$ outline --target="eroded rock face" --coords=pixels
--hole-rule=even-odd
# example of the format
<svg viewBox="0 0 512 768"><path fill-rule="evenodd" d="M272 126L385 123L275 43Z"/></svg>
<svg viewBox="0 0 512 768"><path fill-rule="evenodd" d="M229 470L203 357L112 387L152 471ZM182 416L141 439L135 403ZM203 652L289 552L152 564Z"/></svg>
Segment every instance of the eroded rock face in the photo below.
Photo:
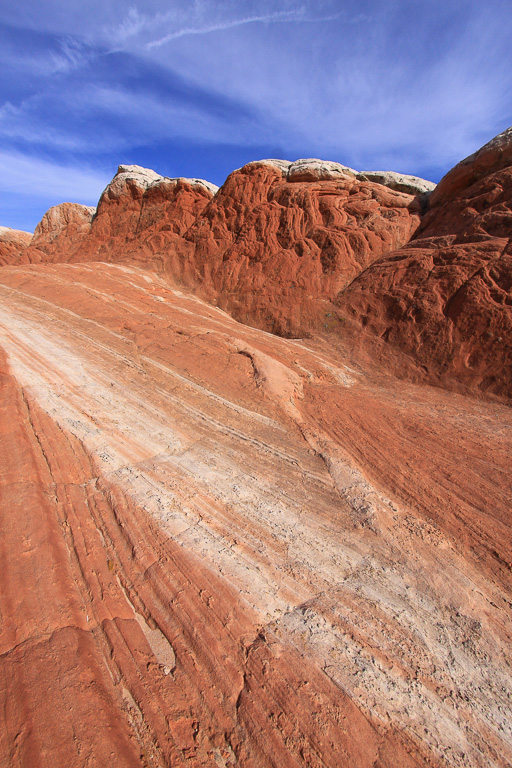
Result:
<svg viewBox="0 0 512 768"><path fill-rule="evenodd" d="M19 263L105 261L128 260L133 257L143 263L158 264L155 252L174 250L177 235L181 235L195 220L217 189L214 185L200 179L165 178L151 170L133 165L121 165L115 177L102 194L96 209L66 202L49 210L37 228L33 240L20 258Z"/></svg>
<svg viewBox="0 0 512 768"><path fill-rule="evenodd" d="M451 200L464 190L470 187L476 182L483 178L512 165L512 126L490 141L476 152L466 158L459 163L444 176L430 200L431 207L438 205Z"/></svg>
<svg viewBox="0 0 512 768"><path fill-rule="evenodd" d="M136 166L121 165L116 176L104 191L99 201L96 215L89 232L84 239L78 252L74 254L72 261L97 260L111 261L129 260L132 254L142 262L151 261L156 251L173 249L177 234L181 235L195 220L215 192L217 188L205 181L194 179L173 179L160 176L153 171Z"/></svg>
<svg viewBox="0 0 512 768"><path fill-rule="evenodd" d="M432 182L414 176L401 174L389 171L364 171L357 174L357 178L362 181L370 181L378 183L396 191L403 192L410 194L429 194L436 188L436 184Z"/></svg>
<svg viewBox="0 0 512 768"><path fill-rule="evenodd" d="M314 159L291 161L271 159L252 162L231 174L221 189L197 179L169 179L137 166L123 166L102 195L94 218L67 204L46 215L31 245L19 256L20 261L104 261L134 264L167 275L172 281L225 310L244 322L281 335L295 337L323 333L345 338L358 334L357 345L388 360L395 356L393 368L398 375L424 377L445 385L510 398L512 394L511 339L512 313L512 191L511 186L512 132L510 128L450 171L436 188L428 181L391 172L357 172L341 164Z"/></svg>
<svg viewBox="0 0 512 768"><path fill-rule="evenodd" d="M41 249L47 248L48 259L75 262L95 260L133 263L162 271L184 286L233 313L239 319L288 336L308 333L324 319L327 302L378 256L407 242L420 224L421 203L414 190L410 193L397 192L368 180L358 181L354 170L337 163L308 158L292 162L272 159L252 162L231 174L220 190L205 181L193 179L169 179L137 166L122 166L101 197L90 227L82 230L78 248L74 231L70 247L62 237L45 246L41 240L25 253L25 261L42 261Z"/></svg>
<svg viewBox="0 0 512 768"><path fill-rule="evenodd" d="M507 653L512 641L511 594L510 466L512 419L510 408L385 378L327 340L303 342L279 338L242 324L153 273L127 265L92 263L3 267L0 276L0 410L0 512L2 564L0 659L0 765L60 766L198 766L408 768L499 768L512 762L511 672Z"/></svg>
<svg viewBox="0 0 512 768"><path fill-rule="evenodd" d="M508 130L452 170L429 197L429 208L416 235L409 244L369 267L339 298L340 311L354 319L369 332L404 352L419 363L432 379L450 385L456 382L481 391L511 398L512 394L512 156L512 130Z"/></svg>
<svg viewBox="0 0 512 768"><path fill-rule="evenodd" d="M184 237L188 248L182 261L165 270L170 274L181 266L180 280L191 289L230 312L238 319L284 335L301 335L316 326L326 311L325 303L382 253L407 242L420 223L420 207L414 196L397 193L368 182L357 182L350 169L324 167L317 161L308 161L288 165L287 170L271 161L252 163L233 173Z"/></svg>
<svg viewBox="0 0 512 768"><path fill-rule="evenodd" d="M32 233L13 229L6 227L0 226L0 266L13 263L20 252L26 248L32 239Z"/></svg>
<svg viewBox="0 0 512 768"><path fill-rule="evenodd" d="M72 260L74 254L81 246L90 229L96 209L92 207L71 203L63 203L49 209L35 229L34 235L26 249L20 253L16 263L22 264L47 262L45 263L60 262L64 259L62 254L66 254L66 261Z"/></svg>

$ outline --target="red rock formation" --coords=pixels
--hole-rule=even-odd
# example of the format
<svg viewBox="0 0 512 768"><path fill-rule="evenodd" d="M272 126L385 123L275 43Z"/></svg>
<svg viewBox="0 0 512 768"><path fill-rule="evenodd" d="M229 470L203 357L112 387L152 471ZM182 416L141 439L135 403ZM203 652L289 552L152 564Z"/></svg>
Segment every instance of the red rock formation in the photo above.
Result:
<svg viewBox="0 0 512 768"><path fill-rule="evenodd" d="M356 172L339 164L310 159L297 161L269 160L252 163L232 173L220 190L200 180L167 179L137 166L122 166L103 194L96 211L67 203L48 211L29 245L17 259L18 263L46 261L102 261L132 263L162 273L245 322L290 337L326 331L346 339L356 334L356 344L385 360L402 376L423 376L453 388L460 387L503 397L512 397L511 339L512 323L511 177L512 128L457 165L430 194L432 185L418 178L386 172ZM428 211L421 217L428 196Z"/></svg>
<svg viewBox="0 0 512 768"><path fill-rule="evenodd" d="M423 376L453 388L461 387L499 396L512 397L511 339L512 335L511 157L512 135L509 129L449 172L428 199L428 211L421 220L421 208L432 185L421 180L387 172L358 173L338 164L315 160L287 161L271 160L252 163L233 173L218 192L204 181L166 178L136 166L123 166L103 194L91 223L91 209L65 204L48 212L17 262L101 260L136 264L168 275L176 283L223 308L242 321L289 337L327 331L345 338L356 330L356 344L393 363L395 372L408 376Z"/></svg>
<svg viewBox="0 0 512 768"><path fill-rule="evenodd" d="M60 768L113 765L170 766L390 766L501 767L512 763L510 676L512 539L509 520L512 419L509 408L386 378L337 349L332 340L303 342L278 338L241 324L154 274L128 266L89 263L4 267L0 273L0 339L8 358L1 361L0 515L2 559L0 683L0 764Z"/></svg>
<svg viewBox="0 0 512 768"><path fill-rule="evenodd" d="M339 308L345 317L353 319L371 336L381 338L416 361L432 380L450 386L465 386L490 394L512 398L512 128L447 173L429 199L429 207L419 231L407 246L389 254L369 267L339 297ZM374 343L366 336L368 345Z"/></svg>
<svg viewBox="0 0 512 768"><path fill-rule="evenodd" d="M396 174L379 175L380 184L357 179L355 172L336 163L315 160L287 161L274 160L251 163L230 175L220 191L202 180L167 179L139 166L122 166L102 195L90 227L69 227L67 220L71 212L77 216L82 207L58 209L60 219L50 210L41 224L32 244L23 254L23 262L56 261L77 262L94 260L133 263L166 273L172 279L231 312L236 318L285 335L296 335L314 328L325 316L327 302L381 254L405 244L419 225L421 202L413 194L426 188L408 176L408 194L388 188L397 186Z"/></svg>
<svg viewBox="0 0 512 768"><path fill-rule="evenodd" d="M136 259L154 266L157 262L153 257L155 252L171 248L177 236L190 226L211 197L215 188L200 180L166 179L152 171L134 166L120 166L118 172L101 196L97 209L66 203L49 210L37 228L33 240L20 259L20 263L102 261L126 260L132 252L136 251Z"/></svg>
<svg viewBox="0 0 512 768"><path fill-rule="evenodd" d="M20 264L35 263L51 263L71 260L75 251L81 246L84 238L89 232L92 219L95 212L94 208L72 203L63 203L49 209L35 229L34 235L28 245L18 256L16 263Z"/></svg>
<svg viewBox="0 0 512 768"><path fill-rule="evenodd" d="M181 280L188 287L227 310L238 319L284 335L300 335L316 326L326 311L326 302L382 253L406 243L419 224L420 207L415 197L392 191L379 184L358 181L350 170L340 167L333 170L318 161L300 161L294 165L272 160L250 164L232 174L201 216L186 234L184 239L194 247L183 261Z"/></svg>
<svg viewBox="0 0 512 768"><path fill-rule="evenodd" d="M50 209L33 235L0 230L0 377L0 708L0 767L78 768L112 766L371 767L504 768L512 763L511 648L512 536L510 528L512 417L508 407L396 379L385 372L512 397L512 133L510 129L453 169L430 195L426 181L387 172L358 173L339 164L316 160L254 162L232 173L220 190L199 179L166 179L138 166L122 166L94 209L68 203ZM239 323L214 304L259 327L286 335L309 331L310 340L280 338Z"/></svg>
<svg viewBox="0 0 512 768"><path fill-rule="evenodd" d="M0 226L0 266L13 263L20 251L24 250L28 245L32 238L32 234L28 232L16 230Z"/></svg>
<svg viewBox="0 0 512 768"><path fill-rule="evenodd" d="M90 232L73 260L100 260L111 261L135 259L151 266L158 264L155 254L172 249L179 236L190 227L209 201L217 188L207 182L195 179L171 179L162 177L152 171L135 166L120 166L117 174L102 194Z"/></svg>

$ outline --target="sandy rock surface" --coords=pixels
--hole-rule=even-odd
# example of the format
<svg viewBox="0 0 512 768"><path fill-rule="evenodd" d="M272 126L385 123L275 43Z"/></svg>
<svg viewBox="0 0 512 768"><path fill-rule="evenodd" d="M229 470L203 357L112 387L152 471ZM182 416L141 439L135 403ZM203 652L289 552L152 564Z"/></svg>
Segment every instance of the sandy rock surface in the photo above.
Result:
<svg viewBox="0 0 512 768"><path fill-rule="evenodd" d="M1 402L1 505L2 589L0 765L54 766L390 766L506 766L512 762L511 597L510 469L512 418L510 408L395 380L329 342L283 339L243 325L153 273L132 266L94 263L4 267L0 273Z"/></svg>

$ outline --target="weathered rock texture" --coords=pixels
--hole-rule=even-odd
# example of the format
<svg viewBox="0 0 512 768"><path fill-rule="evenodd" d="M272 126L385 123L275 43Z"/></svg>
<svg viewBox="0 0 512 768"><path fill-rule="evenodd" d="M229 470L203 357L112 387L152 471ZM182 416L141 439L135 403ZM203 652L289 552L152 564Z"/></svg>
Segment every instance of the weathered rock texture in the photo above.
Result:
<svg viewBox="0 0 512 768"><path fill-rule="evenodd" d="M221 189L198 179L169 179L137 166L122 166L101 197L97 211L66 203L47 212L30 243L13 263L106 261L129 263L157 271L244 322L284 336L305 336L325 332L348 339L357 335L356 345L383 360L392 361L396 374L422 378L453 388L512 398L512 129L507 130L450 171L437 186L418 178L390 172L357 172L338 163L309 159L292 162L273 159L253 162L231 174Z"/></svg>
<svg viewBox="0 0 512 768"><path fill-rule="evenodd" d="M0 659L0 768L72 768L200 766L255 768L505 768L512 764L512 566L511 499L512 411L494 398L476 399L426 386L425 380L503 397L512 397L511 347L512 277L512 175L509 130L451 171L433 192L425 181L386 172L365 173L317 159L256 161L232 173L220 190L199 179L168 179L136 166L122 166L94 209L67 202L48 211L27 246L28 234L0 231L6 250L0 276ZM305 340L284 337L307 332Z"/></svg>
<svg viewBox="0 0 512 768"><path fill-rule="evenodd" d="M408 245L387 255L364 271L339 297L339 310L348 318L352 318L373 337L379 337L417 361L433 380L452 385L456 382L481 391L512 398L512 128L448 172L429 199L428 210L416 235Z"/></svg>
<svg viewBox="0 0 512 768"><path fill-rule="evenodd" d="M0 226L0 265L9 264L13 261L20 251L24 250L29 244L32 238L32 234L28 232L13 229L6 227Z"/></svg>
<svg viewBox="0 0 512 768"><path fill-rule="evenodd" d="M293 766L507 766L512 760L512 676L508 654L512 637L510 606L512 546L510 527L512 420L511 409L381 377L344 356L329 343L285 340L239 324L223 312L173 288L160 277L124 264L5 266L0 273L0 335L7 359L2 361L0 499L2 560L0 682L1 711L0 764L4 766Z"/></svg>
<svg viewBox="0 0 512 768"><path fill-rule="evenodd" d="M202 215L184 237L191 247L178 276L186 287L199 286L200 295L219 304L239 319L285 335L300 335L316 326L326 313L326 303L380 254L406 243L420 223L419 202L412 196L394 192L381 185L357 181L351 172L333 172L332 178L325 178L322 165L310 162L296 165L298 175L293 175L294 164L286 171L270 162L249 164L230 176ZM176 275L176 265L169 265L167 272Z"/></svg>
<svg viewBox="0 0 512 768"><path fill-rule="evenodd" d="M385 171L365 171L357 174L357 178L362 181L374 181L397 191L411 194L430 194L437 186L433 183L428 181L414 176L399 174L395 172Z"/></svg>
<svg viewBox="0 0 512 768"><path fill-rule="evenodd" d="M299 335L317 326L327 312L325 304L375 259L407 242L420 224L421 197L390 189L379 175L380 183L356 180L356 172L337 163L308 159L292 163L280 160L256 161L232 173L220 190L204 181L192 179L167 179L139 166L122 166L102 195L90 225L85 219L91 212L80 206L60 205L45 215L31 245L21 255L18 263L98 261L134 263L166 274L177 282L234 314L239 319L285 335ZM49 229L55 233L50 242L47 234Z"/></svg>

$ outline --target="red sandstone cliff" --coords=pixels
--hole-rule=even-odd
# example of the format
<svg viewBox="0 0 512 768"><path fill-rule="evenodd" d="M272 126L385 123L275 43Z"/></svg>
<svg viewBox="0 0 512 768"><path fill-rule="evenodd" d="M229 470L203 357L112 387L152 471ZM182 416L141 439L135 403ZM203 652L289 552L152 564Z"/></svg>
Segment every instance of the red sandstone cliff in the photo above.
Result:
<svg viewBox="0 0 512 768"><path fill-rule="evenodd" d="M231 312L236 318L285 335L297 335L313 329L326 314L325 304L377 257L406 243L420 224L421 193L430 185L417 179L390 174L377 176L386 185L367 180L371 174L361 175L338 164L306 159L295 163L272 160L251 163L230 175L221 189L200 180L162 178L152 171L134 166L122 166L102 195L93 218L87 208L65 204L45 214L30 246L20 256L19 263L95 261L133 263L163 272L173 280Z"/></svg>

